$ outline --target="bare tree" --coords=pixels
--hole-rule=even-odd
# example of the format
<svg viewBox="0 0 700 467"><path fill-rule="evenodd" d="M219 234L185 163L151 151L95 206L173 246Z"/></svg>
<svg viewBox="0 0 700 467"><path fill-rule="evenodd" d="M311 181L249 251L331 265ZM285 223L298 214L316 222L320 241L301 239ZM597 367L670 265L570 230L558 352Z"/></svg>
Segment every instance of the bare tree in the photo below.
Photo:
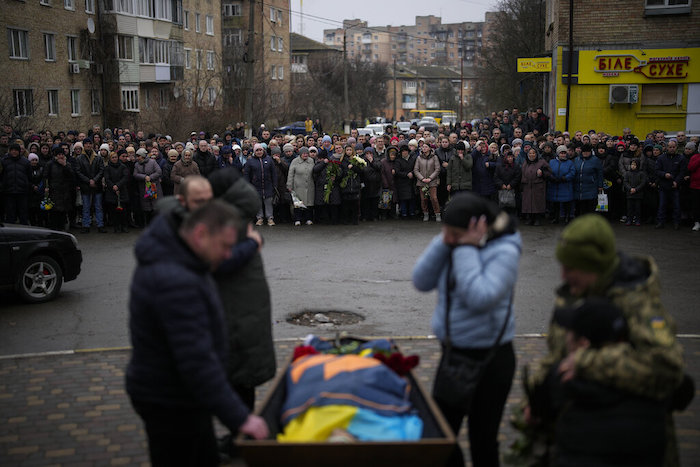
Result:
<svg viewBox="0 0 700 467"><path fill-rule="evenodd" d="M477 92L485 109L500 109L514 106L525 108L541 103L543 76L539 73L517 73L517 57L532 57L544 53L544 27L545 5L543 0L501 0L498 5L498 12L493 28L494 32L484 46L477 70Z"/></svg>

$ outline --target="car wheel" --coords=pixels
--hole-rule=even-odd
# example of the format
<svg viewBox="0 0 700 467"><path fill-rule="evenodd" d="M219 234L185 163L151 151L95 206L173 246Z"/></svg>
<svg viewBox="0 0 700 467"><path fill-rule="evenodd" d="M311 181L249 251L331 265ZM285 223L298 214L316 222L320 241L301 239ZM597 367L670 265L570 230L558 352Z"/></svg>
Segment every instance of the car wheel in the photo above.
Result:
<svg viewBox="0 0 700 467"><path fill-rule="evenodd" d="M36 256L29 259L26 265L22 268L17 282L16 289L19 294L25 301L33 303L39 303L49 301L56 297L61 288L63 280L63 274L60 266L53 258L46 256Z"/></svg>

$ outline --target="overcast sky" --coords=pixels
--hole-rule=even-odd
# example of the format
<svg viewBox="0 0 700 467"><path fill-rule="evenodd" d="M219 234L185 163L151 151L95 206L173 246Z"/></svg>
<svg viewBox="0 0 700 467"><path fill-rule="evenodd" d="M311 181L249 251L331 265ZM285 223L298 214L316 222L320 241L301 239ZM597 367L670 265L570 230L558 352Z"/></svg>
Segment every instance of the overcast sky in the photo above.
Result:
<svg viewBox="0 0 700 467"><path fill-rule="evenodd" d="M496 11L497 0L404 0L396 1L374 0L351 0L347 1L331 0L291 0L290 4L292 12L291 19L293 32L302 33L302 25L304 35L320 42L323 42L323 30L342 27L342 20L357 18L368 22L368 26L386 26L411 25L415 24L415 15L425 16L432 14L442 18L442 23L451 23L467 21L484 21L485 11Z"/></svg>

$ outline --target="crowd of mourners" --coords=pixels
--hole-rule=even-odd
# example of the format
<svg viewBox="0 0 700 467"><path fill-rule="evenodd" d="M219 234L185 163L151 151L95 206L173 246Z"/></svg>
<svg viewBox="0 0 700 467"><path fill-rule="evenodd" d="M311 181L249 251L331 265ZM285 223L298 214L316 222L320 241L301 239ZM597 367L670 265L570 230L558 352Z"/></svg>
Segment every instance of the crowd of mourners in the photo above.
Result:
<svg viewBox="0 0 700 467"><path fill-rule="evenodd" d="M263 203L255 224L355 224L387 219L416 219L441 221L441 213L450 197L461 191L470 191L494 201L527 224L537 226L544 222L567 223L574 217L597 210L628 225L654 224L657 229L671 223L676 230L685 223L700 231L700 160L697 137L688 139L682 130L669 139L662 129L638 138L626 128L617 136L593 130L570 132L549 131L549 119L540 109L522 114L516 109L493 112L489 117L453 125L440 125L435 132L415 125L405 134L389 123L383 135L369 136L352 129L349 134L323 134L314 127L304 135L273 134L263 124L253 137L245 137L242 124L218 134L193 131L186 141L173 141L172 136L125 129L103 130L98 125L86 132L75 131L15 133L10 125L4 125L0 134L2 218L7 222L89 232L92 224L103 234L110 225L114 232L126 232L131 227L142 227L151 220L159 198L177 193L184 178L197 173L206 177L221 168L233 166L257 189Z"/></svg>

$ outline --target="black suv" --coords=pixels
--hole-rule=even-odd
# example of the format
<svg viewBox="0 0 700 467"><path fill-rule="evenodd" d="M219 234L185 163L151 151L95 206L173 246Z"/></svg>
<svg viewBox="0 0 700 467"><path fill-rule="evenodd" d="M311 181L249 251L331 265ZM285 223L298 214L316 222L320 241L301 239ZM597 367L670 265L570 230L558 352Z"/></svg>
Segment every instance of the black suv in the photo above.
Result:
<svg viewBox="0 0 700 467"><path fill-rule="evenodd" d="M82 253L78 248L76 239L73 234L36 227L10 224L0 224L0 289L15 289L24 300L33 303L49 301L56 297L60 290L63 282L76 279L80 272L82 260Z"/></svg>

